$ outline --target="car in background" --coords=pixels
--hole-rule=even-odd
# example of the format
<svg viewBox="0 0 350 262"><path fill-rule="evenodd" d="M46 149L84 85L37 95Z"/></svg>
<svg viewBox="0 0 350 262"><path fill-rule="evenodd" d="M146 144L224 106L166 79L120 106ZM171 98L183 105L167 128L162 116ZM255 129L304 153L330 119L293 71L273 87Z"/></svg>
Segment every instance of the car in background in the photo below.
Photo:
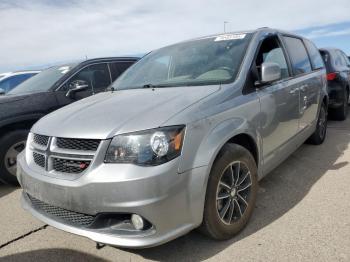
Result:
<svg viewBox="0 0 350 262"><path fill-rule="evenodd" d="M350 62L346 54L342 50L334 48L321 48L320 52L327 69L328 90L329 96L329 114L331 118L338 120L345 120L348 114L348 111L350 99Z"/></svg>
<svg viewBox="0 0 350 262"><path fill-rule="evenodd" d="M17 71L19 72L14 72L4 73L0 74L0 95L2 95L8 92L17 86L31 77L34 76L40 72L41 71Z"/></svg>
<svg viewBox="0 0 350 262"><path fill-rule="evenodd" d="M100 58L56 66L47 69L19 85L6 94L0 97L0 178L1 182L16 184L16 160L18 153L24 149L28 133L31 127L36 121L54 110L81 99L103 91L115 80L130 66L138 60L138 58L130 57L117 57L113 58Z"/></svg>

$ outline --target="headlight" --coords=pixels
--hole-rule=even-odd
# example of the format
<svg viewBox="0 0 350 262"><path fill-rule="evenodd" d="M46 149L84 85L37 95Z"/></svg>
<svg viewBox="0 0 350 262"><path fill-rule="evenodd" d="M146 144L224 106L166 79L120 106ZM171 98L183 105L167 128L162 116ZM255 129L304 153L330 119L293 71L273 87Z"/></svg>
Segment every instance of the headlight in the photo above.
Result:
<svg viewBox="0 0 350 262"><path fill-rule="evenodd" d="M107 151L105 159L105 163L130 163L138 165L149 166L159 165L169 161L179 156L181 153L185 127L183 126L173 126L169 127L164 127L155 129L132 133L115 136L112 140Z"/></svg>

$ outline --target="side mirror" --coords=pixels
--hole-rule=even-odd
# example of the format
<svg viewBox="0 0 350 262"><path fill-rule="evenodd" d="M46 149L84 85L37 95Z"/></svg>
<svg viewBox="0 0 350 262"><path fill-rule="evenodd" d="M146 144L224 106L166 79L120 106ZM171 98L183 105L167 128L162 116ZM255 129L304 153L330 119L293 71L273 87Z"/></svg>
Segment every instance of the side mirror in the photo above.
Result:
<svg viewBox="0 0 350 262"><path fill-rule="evenodd" d="M0 89L0 95L4 95L5 94L5 90L1 88Z"/></svg>
<svg viewBox="0 0 350 262"><path fill-rule="evenodd" d="M270 62L263 62L261 66L261 84L268 83L281 79L281 70L280 66L276 63Z"/></svg>
<svg viewBox="0 0 350 262"><path fill-rule="evenodd" d="M69 84L69 89L67 93L66 92L66 97L74 98L73 97L73 95L78 92L80 92L86 90L89 86L89 85L86 81L82 80L76 80Z"/></svg>

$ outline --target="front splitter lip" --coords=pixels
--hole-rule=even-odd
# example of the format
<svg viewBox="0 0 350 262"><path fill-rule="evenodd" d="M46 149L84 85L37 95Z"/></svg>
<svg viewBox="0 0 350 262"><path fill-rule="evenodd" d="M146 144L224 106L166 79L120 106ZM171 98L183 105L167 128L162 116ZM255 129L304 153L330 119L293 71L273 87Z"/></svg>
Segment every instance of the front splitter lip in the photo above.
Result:
<svg viewBox="0 0 350 262"><path fill-rule="evenodd" d="M22 193L21 200L22 207L31 213L35 217L45 223L49 225L64 231L81 236L88 238L94 241L99 243L118 247L129 248L147 248L157 246L172 240L191 231L196 226L189 224L183 225L175 230L168 232L162 235L152 234L148 234L140 233L140 235L124 236L126 235L121 236L119 235L96 232L88 229L79 228L56 221L50 218L39 212L31 206L27 198L24 193Z"/></svg>

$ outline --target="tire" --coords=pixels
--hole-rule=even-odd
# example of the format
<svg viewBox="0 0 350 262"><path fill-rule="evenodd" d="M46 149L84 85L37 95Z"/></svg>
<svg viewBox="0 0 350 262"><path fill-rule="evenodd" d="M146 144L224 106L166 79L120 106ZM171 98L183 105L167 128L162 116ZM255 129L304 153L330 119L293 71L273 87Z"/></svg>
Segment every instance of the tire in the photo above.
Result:
<svg viewBox="0 0 350 262"><path fill-rule="evenodd" d="M317 124L315 132L311 135L307 141L307 143L315 145L319 145L323 143L326 137L327 131L327 109L325 104L323 102L319 113Z"/></svg>
<svg viewBox="0 0 350 262"><path fill-rule="evenodd" d="M338 108L335 108L331 110L331 116L334 120L343 121L347 118L348 113L349 95L348 91L345 87L343 97L343 101L342 105Z"/></svg>
<svg viewBox="0 0 350 262"><path fill-rule="evenodd" d="M16 156L24 149L26 140L28 135L28 130L16 130L10 132L6 134L0 138L0 181L7 184L18 185L18 183L15 171L16 171Z"/></svg>
<svg viewBox="0 0 350 262"><path fill-rule="evenodd" d="M239 232L245 227L251 216L255 206L258 185L257 178L257 167L253 156L248 150L241 146L234 144L226 144L220 152L214 163L208 180L203 218L203 221L199 229L202 233L216 240L225 240L231 238ZM227 188L232 181L239 186L232 190ZM239 191L250 184L252 184L246 190ZM237 180L237 173L240 173L240 177ZM237 171L240 164L240 172ZM246 176L249 170L250 175ZM223 199L217 200L218 197ZM242 196L246 203L242 200ZM234 176L232 180L232 173Z"/></svg>

